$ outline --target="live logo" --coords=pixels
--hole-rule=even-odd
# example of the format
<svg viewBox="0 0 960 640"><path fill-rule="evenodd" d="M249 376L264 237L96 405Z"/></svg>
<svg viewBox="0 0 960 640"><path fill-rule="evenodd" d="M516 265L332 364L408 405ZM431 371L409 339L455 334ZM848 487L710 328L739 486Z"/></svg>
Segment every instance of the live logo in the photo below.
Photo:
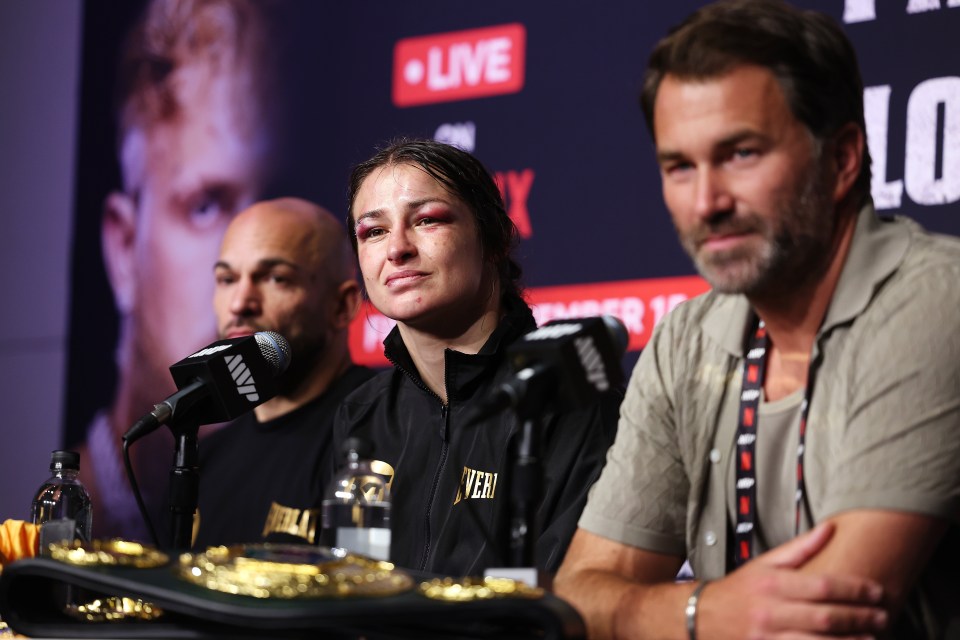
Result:
<svg viewBox="0 0 960 640"><path fill-rule="evenodd" d="M522 24L514 23L491 27L409 38L398 41L394 50L393 101L396 106L403 107L513 93L520 91L524 85L525 65L526 30Z"/></svg>

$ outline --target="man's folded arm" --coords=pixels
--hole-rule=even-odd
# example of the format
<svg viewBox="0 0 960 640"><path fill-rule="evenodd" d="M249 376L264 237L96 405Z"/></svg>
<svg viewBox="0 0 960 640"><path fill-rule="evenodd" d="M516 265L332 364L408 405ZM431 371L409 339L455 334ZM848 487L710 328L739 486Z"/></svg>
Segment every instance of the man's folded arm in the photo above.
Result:
<svg viewBox="0 0 960 640"><path fill-rule="evenodd" d="M836 527L829 522L765 554L702 590L695 620L698 637L715 640L761 637L785 631L805 632L806 637L858 637L885 629L889 617L879 605L884 596L880 583L859 575L803 570L829 543ZM555 582L558 595L570 601L584 617L590 638L688 639L686 606L695 584L673 582L682 558L658 554L613 541L580 529L576 534Z"/></svg>
<svg viewBox="0 0 960 640"><path fill-rule="evenodd" d="M826 546L799 569L805 574L856 575L875 581L883 587L884 596L883 605L892 616L896 615L945 534L948 523L935 517L912 513L873 509L859 509L841 513L828 519L836 529Z"/></svg>
<svg viewBox="0 0 960 640"><path fill-rule="evenodd" d="M571 602L584 618L590 638L628 637L635 619L642 619L665 633L661 637L684 637L680 633L684 628L682 610L693 586L673 584L673 580L683 563L683 558L648 551L608 539L581 528L575 534L555 581L555 589L560 596Z"/></svg>

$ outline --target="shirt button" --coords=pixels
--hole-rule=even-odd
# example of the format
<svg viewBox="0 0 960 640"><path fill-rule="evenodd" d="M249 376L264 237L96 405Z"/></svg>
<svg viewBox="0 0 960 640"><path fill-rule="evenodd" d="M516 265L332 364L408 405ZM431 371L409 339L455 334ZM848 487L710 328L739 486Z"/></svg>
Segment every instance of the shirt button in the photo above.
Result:
<svg viewBox="0 0 960 640"><path fill-rule="evenodd" d="M705 542L708 546L713 546L716 544L717 540L716 534L712 531L707 531L704 536Z"/></svg>
<svg viewBox="0 0 960 640"><path fill-rule="evenodd" d="M718 463L721 459L721 454L718 448L713 448L709 453L709 460L713 463Z"/></svg>

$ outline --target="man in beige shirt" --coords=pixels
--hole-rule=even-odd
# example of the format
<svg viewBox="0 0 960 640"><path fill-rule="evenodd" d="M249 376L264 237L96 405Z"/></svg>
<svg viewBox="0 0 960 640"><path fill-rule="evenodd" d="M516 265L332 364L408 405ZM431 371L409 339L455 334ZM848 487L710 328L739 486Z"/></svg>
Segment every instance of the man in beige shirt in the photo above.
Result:
<svg viewBox="0 0 960 640"><path fill-rule="evenodd" d="M870 200L870 163L865 141L861 82L852 46L832 19L773 0L734 0L703 7L655 48L645 80L643 104L661 168L664 196L682 243L714 290L680 307L660 325L638 363L621 410L617 439L557 578L557 592L579 608L593 637L665 638L858 637L884 633L897 638L949 638L960 590L952 586L959 564L953 560L960 496L960 241L929 235L911 221L877 219ZM694 570L694 583L676 583L673 578L686 558Z"/></svg>

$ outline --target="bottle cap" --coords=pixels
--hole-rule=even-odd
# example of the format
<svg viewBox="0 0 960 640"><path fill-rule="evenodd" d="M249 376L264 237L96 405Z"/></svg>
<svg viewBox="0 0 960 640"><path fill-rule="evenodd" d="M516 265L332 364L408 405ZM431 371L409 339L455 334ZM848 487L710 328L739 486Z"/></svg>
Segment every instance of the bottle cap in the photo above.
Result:
<svg viewBox="0 0 960 640"><path fill-rule="evenodd" d="M77 451L54 450L51 455L50 469L54 470L58 468L66 469L79 470L80 456Z"/></svg>
<svg viewBox="0 0 960 640"><path fill-rule="evenodd" d="M347 457L351 452L355 452L359 458L368 458L372 451L372 447L368 441L364 439L356 437L351 437L345 440L341 448L341 455Z"/></svg>

